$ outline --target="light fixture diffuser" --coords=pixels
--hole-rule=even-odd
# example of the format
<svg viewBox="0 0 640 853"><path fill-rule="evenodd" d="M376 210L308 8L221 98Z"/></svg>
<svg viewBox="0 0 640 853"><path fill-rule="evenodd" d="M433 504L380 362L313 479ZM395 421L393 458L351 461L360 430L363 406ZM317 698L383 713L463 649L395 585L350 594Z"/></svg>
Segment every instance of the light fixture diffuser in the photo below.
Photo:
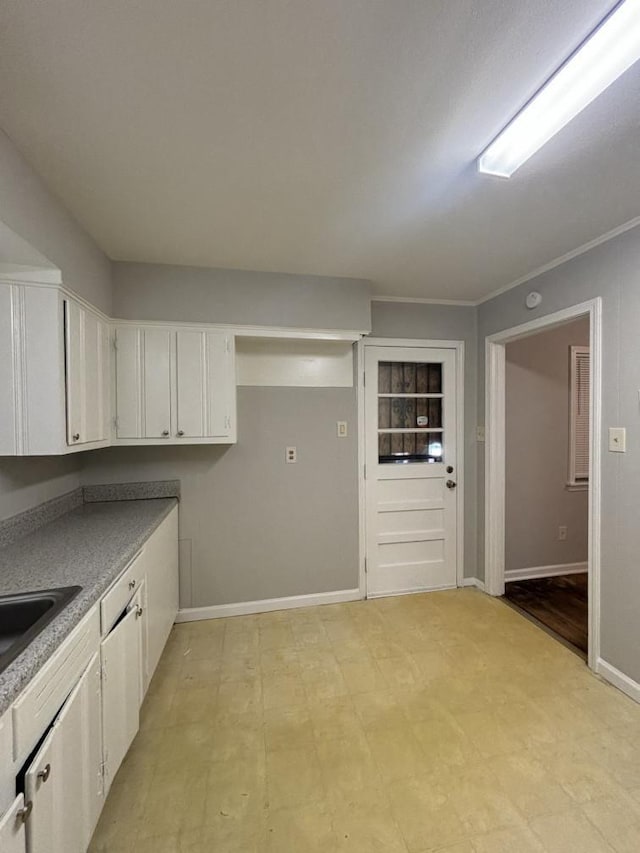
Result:
<svg viewBox="0 0 640 853"><path fill-rule="evenodd" d="M550 139L640 58L640 0L624 0L614 10L553 76L488 147L477 160L478 172L508 178Z"/></svg>

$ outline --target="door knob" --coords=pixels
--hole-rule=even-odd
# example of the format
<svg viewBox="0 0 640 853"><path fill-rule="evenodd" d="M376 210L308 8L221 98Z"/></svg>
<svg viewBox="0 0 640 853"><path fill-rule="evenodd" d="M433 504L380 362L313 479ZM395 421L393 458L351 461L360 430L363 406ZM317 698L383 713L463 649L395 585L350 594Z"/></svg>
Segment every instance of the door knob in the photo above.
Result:
<svg viewBox="0 0 640 853"><path fill-rule="evenodd" d="M455 489L457 485L455 481L451 480L447 480L446 483L446 487L451 490Z"/></svg>
<svg viewBox="0 0 640 853"><path fill-rule="evenodd" d="M446 467L446 471L448 474L452 474L454 470L453 466L450 465Z"/></svg>

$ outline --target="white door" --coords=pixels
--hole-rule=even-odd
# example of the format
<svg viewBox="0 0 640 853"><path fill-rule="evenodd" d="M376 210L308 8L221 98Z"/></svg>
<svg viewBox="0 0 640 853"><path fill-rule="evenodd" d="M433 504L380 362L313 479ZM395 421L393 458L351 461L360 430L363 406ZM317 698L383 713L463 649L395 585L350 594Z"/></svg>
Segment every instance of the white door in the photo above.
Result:
<svg viewBox="0 0 640 853"><path fill-rule="evenodd" d="M21 793L14 801L12 805L4 815L0 817L0 850L3 853L25 853L26 849L26 834L25 823L23 819L25 804L24 797Z"/></svg>
<svg viewBox="0 0 640 853"><path fill-rule="evenodd" d="M27 823L27 839L29 853L84 853L89 843L102 803L102 792L99 681L100 675L97 653L65 703L25 775L26 799L33 804Z"/></svg>
<svg viewBox="0 0 640 853"><path fill-rule="evenodd" d="M139 727L139 711L141 700L141 625L139 621L142 608L139 591L130 605L126 614L101 644L102 676L102 715L105 776L105 795L108 790L123 759Z"/></svg>
<svg viewBox="0 0 640 853"><path fill-rule="evenodd" d="M456 350L421 347L365 346L366 559L368 596L378 596L455 587L457 580L456 420L457 416L456 381Z"/></svg>
<svg viewBox="0 0 640 853"><path fill-rule="evenodd" d="M203 438L226 437L231 433L231 417L235 380L233 369L232 337L222 333L195 331L178 331L176 336L177 380L177 433L179 437Z"/></svg>

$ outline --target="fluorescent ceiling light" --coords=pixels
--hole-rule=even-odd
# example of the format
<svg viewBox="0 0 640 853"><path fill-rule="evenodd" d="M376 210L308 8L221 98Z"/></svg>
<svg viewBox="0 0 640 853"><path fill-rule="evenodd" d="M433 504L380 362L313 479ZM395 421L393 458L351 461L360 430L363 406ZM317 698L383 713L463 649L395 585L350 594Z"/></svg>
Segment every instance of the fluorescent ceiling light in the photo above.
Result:
<svg viewBox="0 0 640 853"><path fill-rule="evenodd" d="M640 58L640 0L624 0L615 9L488 147L477 162L479 172L508 178L528 159Z"/></svg>

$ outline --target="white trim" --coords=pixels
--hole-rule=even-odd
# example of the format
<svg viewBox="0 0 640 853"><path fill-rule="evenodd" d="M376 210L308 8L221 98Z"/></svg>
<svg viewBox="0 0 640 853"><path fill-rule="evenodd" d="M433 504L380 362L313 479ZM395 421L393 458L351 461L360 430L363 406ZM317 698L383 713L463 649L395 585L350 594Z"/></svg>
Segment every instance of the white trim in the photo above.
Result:
<svg viewBox="0 0 640 853"><path fill-rule="evenodd" d="M231 333L240 337L269 338L279 338L303 340L345 341L354 342L369 334L370 330L315 329L307 328L269 326L249 326L233 324L207 323L188 321L127 320L115 318L111 318L111 323L116 325L176 327L190 329L198 329Z"/></svg>
<svg viewBox="0 0 640 853"><path fill-rule="evenodd" d="M361 600L362 597L359 588L332 592L318 593L244 602L180 609L177 614L175 622L179 623L254 614L282 610L348 602Z"/></svg>
<svg viewBox="0 0 640 853"><path fill-rule="evenodd" d="M464 577L459 585L459 586L464 587L473 587L485 592L485 585L483 581L477 578L473 577Z"/></svg>
<svg viewBox="0 0 640 853"><path fill-rule="evenodd" d="M389 347L428 348L449 349L457 349L465 342L458 340L415 339L373 337L366 337L363 341L364 346Z"/></svg>
<svg viewBox="0 0 640 853"><path fill-rule="evenodd" d="M456 563L457 573L455 578L459 587L464 578L464 505L465 483L465 391L464 381L465 367L465 346L464 341L459 341L456 346L456 445L457 467L455 474L457 484L456 489L457 500L456 513L456 536L457 550Z"/></svg>
<svg viewBox="0 0 640 853"><path fill-rule="evenodd" d="M578 492L587 491L589 487L588 481L576 481L574 482L567 482L565 485L565 490L571 492Z"/></svg>
<svg viewBox="0 0 640 853"><path fill-rule="evenodd" d="M366 553L366 492L365 469L365 396L364 374L365 358L364 339L360 339L356 344L356 385L357 407L357 453L358 475L358 499L359 533L358 555L359 573L359 591L362 598L367 598Z"/></svg>
<svg viewBox="0 0 640 853"><path fill-rule="evenodd" d="M600 676L612 685L620 690L636 702L640 703L640 684L601 658L598 658L595 670Z"/></svg>
<svg viewBox="0 0 640 853"><path fill-rule="evenodd" d="M576 574L583 573L588 571L588 562L579 562L577 563L572 563L542 566L508 570L505 571L505 583L516 581Z"/></svg>
<svg viewBox="0 0 640 853"><path fill-rule="evenodd" d="M485 508L485 580L487 591L493 595L504 595L505 571L505 377L505 346L508 342L529 336L544 328L561 325L584 315L589 315L591 360L590 393L591 416L590 421L589 517L589 666L594 670L599 656L600 640L601 510L601 473L602 345L602 299L598 297L593 299L489 336L485 339L486 355L485 390L486 421Z"/></svg>
<svg viewBox="0 0 640 853"><path fill-rule="evenodd" d="M554 259L512 282L497 289L473 303L478 306L495 298L500 295L549 271L634 228L640 225L640 215L609 231Z"/></svg>
<svg viewBox="0 0 640 853"><path fill-rule="evenodd" d="M414 304L439 305L447 306L468 307L476 307L478 303L472 300L440 299L435 298L415 297L388 296L382 295L375 295L371 297L371 302L407 303Z"/></svg>

